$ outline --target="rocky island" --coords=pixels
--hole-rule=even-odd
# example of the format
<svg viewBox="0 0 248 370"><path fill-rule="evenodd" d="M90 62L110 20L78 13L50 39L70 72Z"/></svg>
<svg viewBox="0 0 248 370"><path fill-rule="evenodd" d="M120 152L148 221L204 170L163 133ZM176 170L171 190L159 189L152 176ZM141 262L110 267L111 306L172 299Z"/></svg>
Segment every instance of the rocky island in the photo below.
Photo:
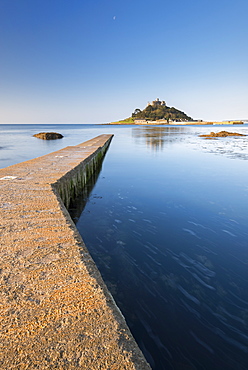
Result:
<svg viewBox="0 0 248 370"><path fill-rule="evenodd" d="M171 123L175 121L180 122L185 122L194 120L183 112L173 107L168 107L164 101L160 101L158 97L155 101L149 102L144 110L137 108L135 110L129 118L115 122L112 122L112 124L167 124Z"/></svg>
<svg viewBox="0 0 248 370"><path fill-rule="evenodd" d="M203 135L199 135L199 137L203 137L207 139L210 139L219 137L236 136L248 136L244 134L230 132L226 131L221 131L219 132L212 132L209 134Z"/></svg>
<svg viewBox="0 0 248 370"><path fill-rule="evenodd" d="M166 125L170 124L177 125L225 125L243 124L244 122L239 120L231 121L225 121L219 122L215 121L211 121L196 120L189 116L185 113L173 107L168 107L164 101L160 101L158 97L157 99L147 104L146 108L142 110L137 107L131 116L125 119L109 123L107 124L130 125L136 124L139 125Z"/></svg>
<svg viewBox="0 0 248 370"><path fill-rule="evenodd" d="M165 102L166 101L160 101L158 97L157 99L151 102L152 103L149 102L144 110L140 110L139 108L135 109L134 113L132 115L133 120L134 118L134 122L137 122L145 120L146 121L157 121L161 122L162 121L166 123L177 121L177 122L184 121L192 121L193 119L189 116L187 115L183 112L173 107L168 107Z"/></svg>
<svg viewBox="0 0 248 370"><path fill-rule="evenodd" d="M54 140L63 138L63 135L59 133L53 132L43 132L41 133L35 134L32 136L39 138L39 139L48 140Z"/></svg>

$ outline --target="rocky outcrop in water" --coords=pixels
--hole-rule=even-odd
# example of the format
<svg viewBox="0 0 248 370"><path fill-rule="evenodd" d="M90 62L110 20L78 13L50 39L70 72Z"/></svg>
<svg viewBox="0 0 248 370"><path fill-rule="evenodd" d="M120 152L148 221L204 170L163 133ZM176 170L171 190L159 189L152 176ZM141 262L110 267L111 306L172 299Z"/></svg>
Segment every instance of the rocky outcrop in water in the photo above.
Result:
<svg viewBox="0 0 248 370"><path fill-rule="evenodd" d="M238 133L234 133L226 131L222 131L218 132L211 132L210 134L204 135L199 135L199 137L203 137L208 139L208 138L212 139L211 138L221 137L234 136L246 136L248 135Z"/></svg>
<svg viewBox="0 0 248 370"><path fill-rule="evenodd" d="M41 133L35 134L32 136L45 140L54 140L63 138L63 135L59 133L53 132L43 132Z"/></svg>

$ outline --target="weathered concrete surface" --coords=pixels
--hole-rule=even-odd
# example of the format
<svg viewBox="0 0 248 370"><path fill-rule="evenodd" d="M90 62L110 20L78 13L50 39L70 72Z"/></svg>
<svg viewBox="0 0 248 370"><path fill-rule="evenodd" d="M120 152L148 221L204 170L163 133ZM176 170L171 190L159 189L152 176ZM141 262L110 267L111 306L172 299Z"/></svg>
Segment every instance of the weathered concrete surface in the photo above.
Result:
<svg viewBox="0 0 248 370"><path fill-rule="evenodd" d="M82 181L83 168L98 158L111 139L111 135L102 135L94 139L74 147L68 147L57 152L0 170L0 231L1 235L0 250L0 369L111 369L146 369L150 368L132 337L122 315L116 306L67 211L58 194L66 184L68 190L68 180L73 190L73 181ZM81 171L81 176L75 179Z"/></svg>

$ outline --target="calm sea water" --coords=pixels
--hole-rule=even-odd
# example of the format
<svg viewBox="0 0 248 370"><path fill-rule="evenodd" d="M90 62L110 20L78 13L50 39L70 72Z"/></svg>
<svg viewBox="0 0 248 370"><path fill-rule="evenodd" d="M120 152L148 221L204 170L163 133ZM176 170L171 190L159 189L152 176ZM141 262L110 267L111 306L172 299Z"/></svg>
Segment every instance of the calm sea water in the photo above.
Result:
<svg viewBox="0 0 248 370"><path fill-rule="evenodd" d="M72 213L78 228L108 287L122 311L135 338L153 369L246 370L248 361L248 172L248 137L224 138L213 140L206 140L197 136L212 131L228 130L248 134L248 126L209 127L192 126L172 127L76 125L0 125L0 168L5 166L48 153L66 146L78 144L101 133L111 133L115 135L105 158L101 171L73 206ZM39 131L57 131L65 136L62 140L47 142L31 137Z"/></svg>

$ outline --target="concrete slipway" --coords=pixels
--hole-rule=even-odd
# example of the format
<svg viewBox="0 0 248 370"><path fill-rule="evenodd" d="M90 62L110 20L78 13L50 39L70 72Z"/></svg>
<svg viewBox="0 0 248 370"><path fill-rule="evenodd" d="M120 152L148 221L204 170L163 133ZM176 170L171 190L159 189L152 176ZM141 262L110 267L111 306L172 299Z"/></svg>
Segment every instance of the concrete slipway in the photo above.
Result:
<svg viewBox="0 0 248 370"><path fill-rule="evenodd" d="M113 135L102 135L74 147L68 147L50 154L0 170L0 280L1 284L0 297L0 369L111 369L150 369L132 336L121 313L109 293L92 259L67 211L70 197L80 190L97 166L101 162Z"/></svg>

